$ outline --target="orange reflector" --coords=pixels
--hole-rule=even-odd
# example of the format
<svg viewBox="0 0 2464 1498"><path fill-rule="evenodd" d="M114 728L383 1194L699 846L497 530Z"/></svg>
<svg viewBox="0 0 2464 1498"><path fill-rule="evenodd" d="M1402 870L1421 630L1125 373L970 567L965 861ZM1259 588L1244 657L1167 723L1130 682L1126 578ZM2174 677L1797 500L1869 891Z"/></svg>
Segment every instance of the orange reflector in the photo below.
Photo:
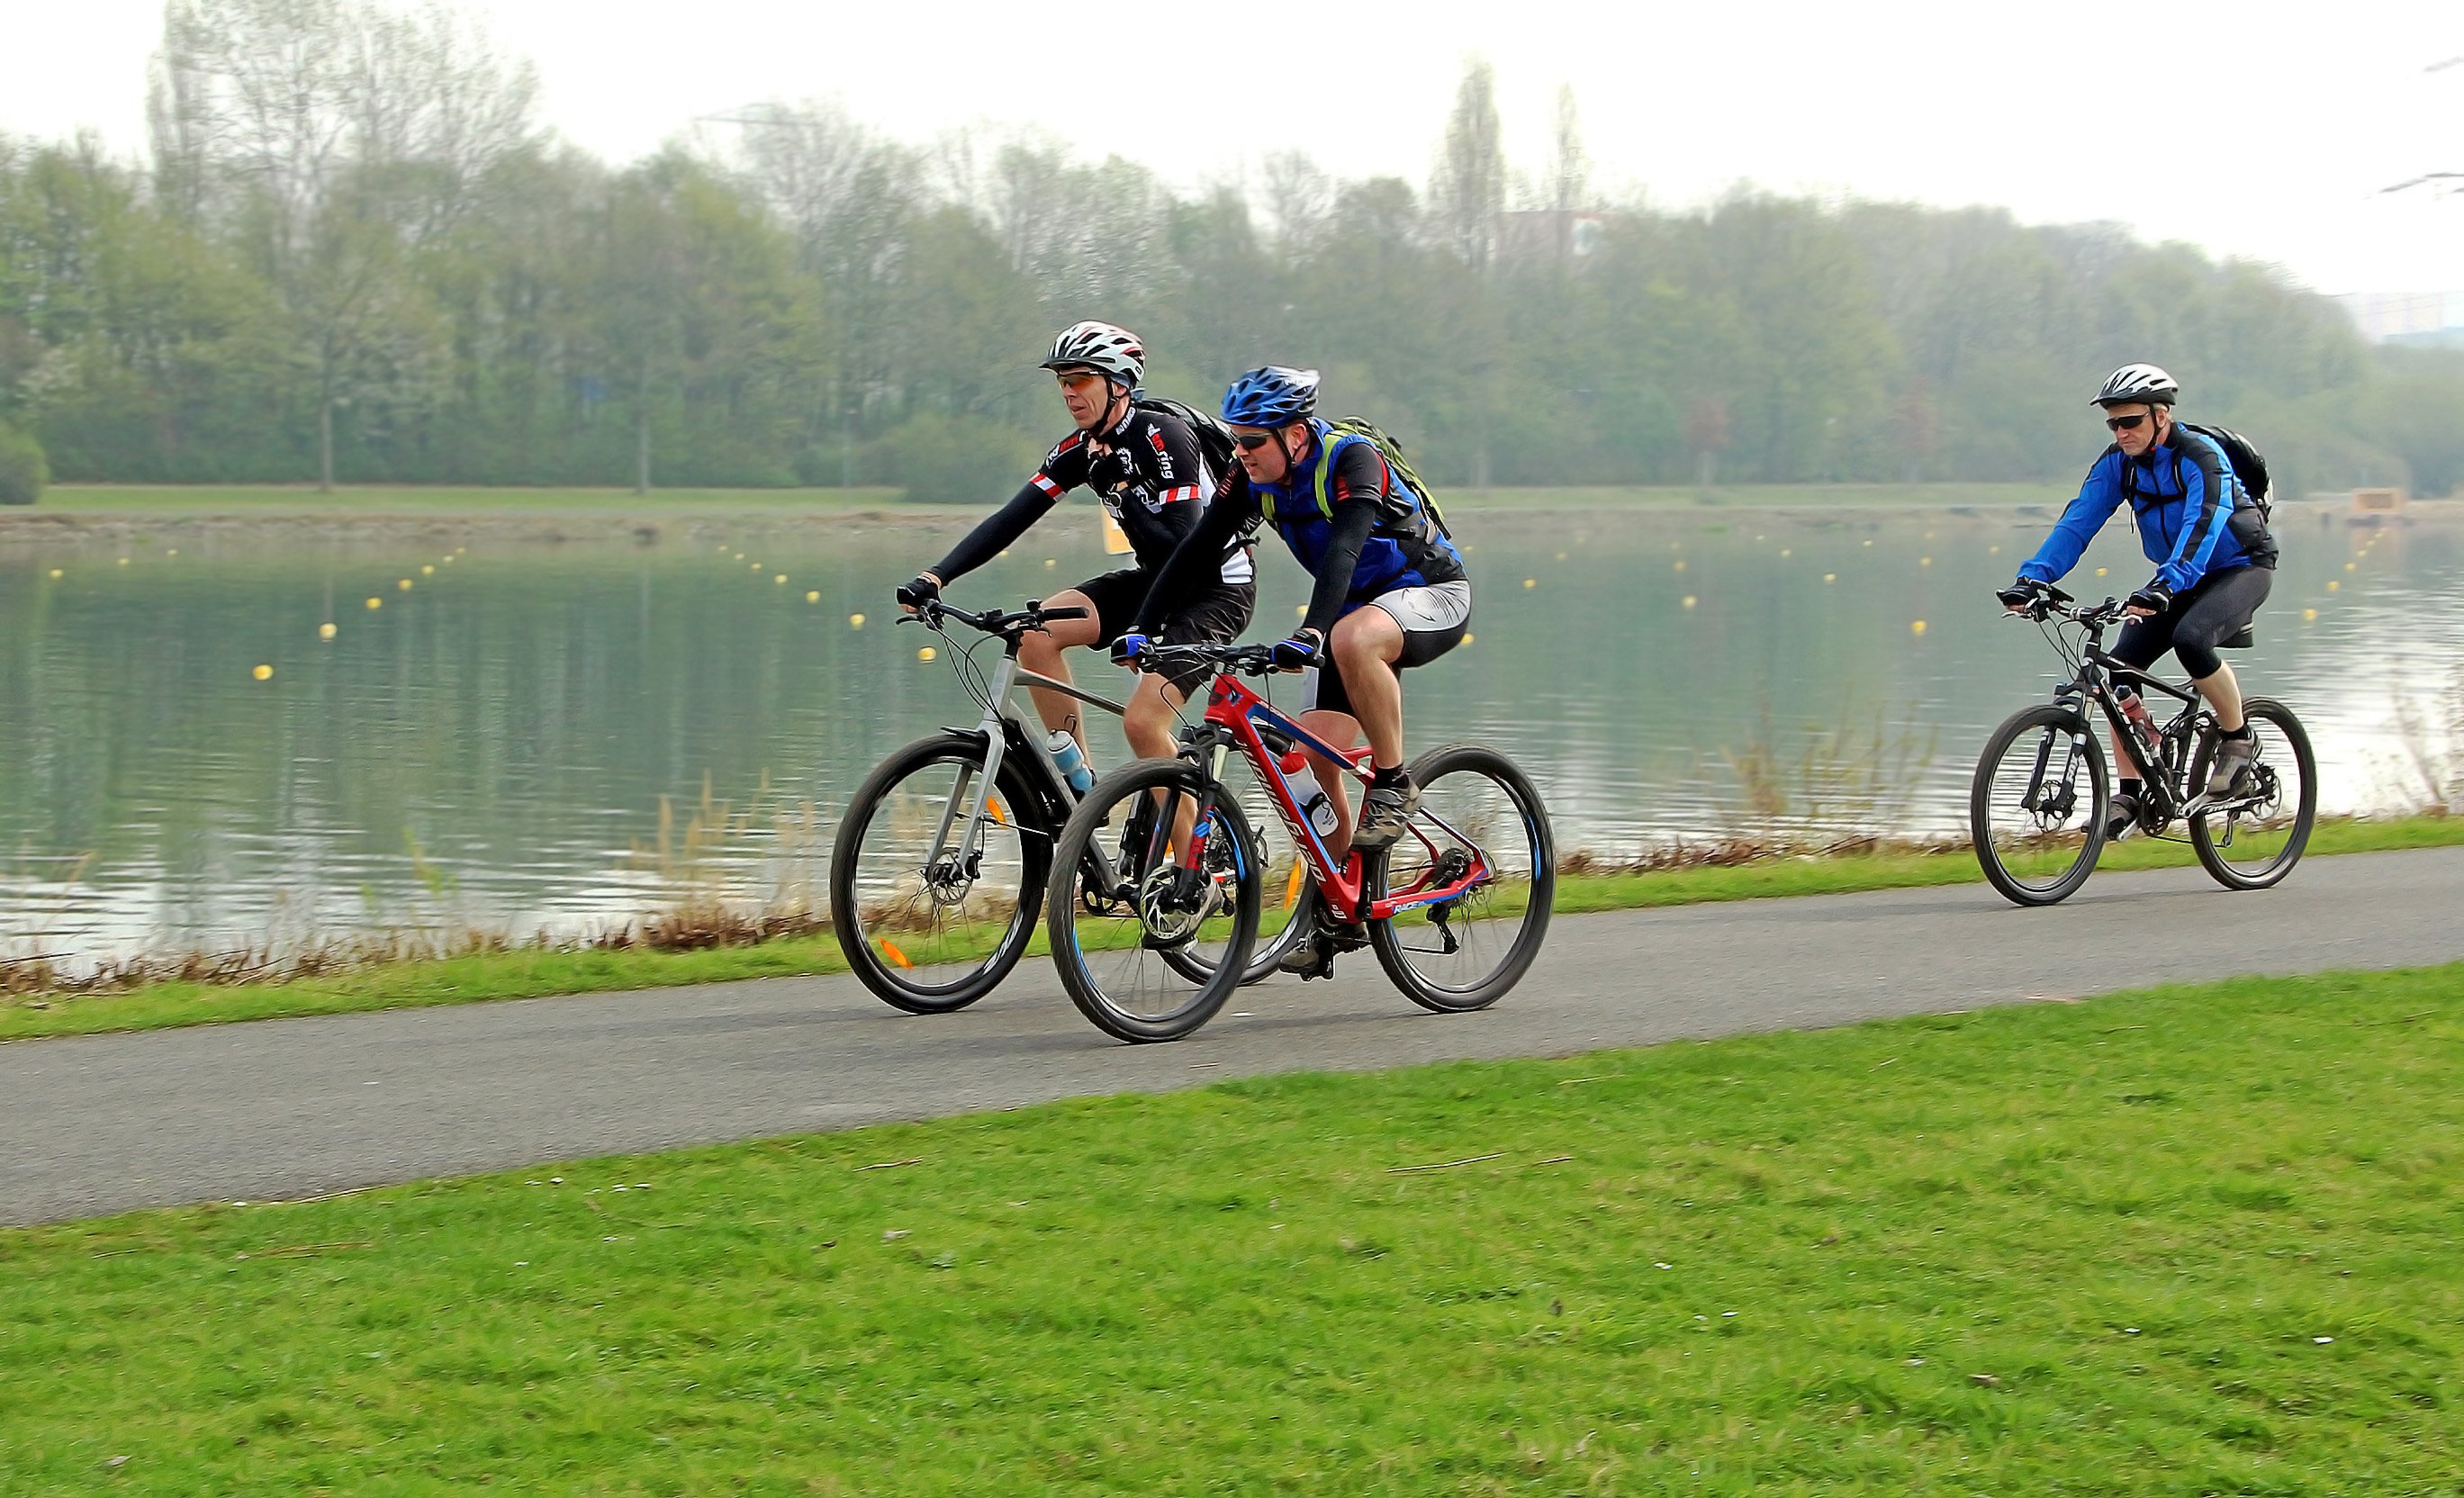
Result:
<svg viewBox="0 0 2464 1498"><path fill-rule="evenodd" d="M912 970L915 965L897 946L886 938L878 938L878 944L885 956L901 968Z"/></svg>
<svg viewBox="0 0 2464 1498"><path fill-rule="evenodd" d="M998 801L988 801L986 804L988 812L996 823L1008 826L1008 820Z"/></svg>
<svg viewBox="0 0 2464 1498"><path fill-rule="evenodd" d="M1284 909L1288 910L1295 904L1303 887L1306 873L1305 864L1296 859L1288 876L1283 903Z"/></svg>

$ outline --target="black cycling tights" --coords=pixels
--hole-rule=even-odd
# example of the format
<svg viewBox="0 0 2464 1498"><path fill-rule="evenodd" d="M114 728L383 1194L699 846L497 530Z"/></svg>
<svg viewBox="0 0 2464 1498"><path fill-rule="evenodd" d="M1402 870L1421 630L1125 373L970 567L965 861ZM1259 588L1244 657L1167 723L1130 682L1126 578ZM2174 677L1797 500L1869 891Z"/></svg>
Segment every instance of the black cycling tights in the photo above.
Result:
<svg viewBox="0 0 2464 1498"><path fill-rule="evenodd" d="M2273 569L2251 564L2211 575L2174 599L2167 611L2126 623L2110 653L2114 658L2146 671L2170 648L2193 680L2203 680L2216 673L2225 665L2216 648L2248 627L2256 608L2266 600L2272 585Z"/></svg>

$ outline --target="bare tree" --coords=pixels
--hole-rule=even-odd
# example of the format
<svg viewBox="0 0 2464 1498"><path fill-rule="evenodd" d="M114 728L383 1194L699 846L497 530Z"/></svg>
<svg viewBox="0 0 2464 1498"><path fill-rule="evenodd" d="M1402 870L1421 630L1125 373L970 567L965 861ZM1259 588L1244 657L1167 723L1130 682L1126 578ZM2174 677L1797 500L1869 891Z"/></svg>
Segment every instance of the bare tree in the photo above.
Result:
<svg viewBox="0 0 2464 1498"><path fill-rule="evenodd" d="M319 487L333 487L335 410L360 395L414 390L418 342L430 325L407 259L461 223L491 168L533 142L537 80L529 64L503 59L473 26L439 7L388 11L368 0L169 0L148 103L158 178L167 203L238 238L268 277L292 320L294 354L308 370L318 405Z"/></svg>
<svg viewBox="0 0 2464 1498"><path fill-rule="evenodd" d="M1475 58L1467 66L1448 122L1431 196L1438 226L1464 263L1484 269L1494 259L1508 177L1495 99L1493 70L1485 59Z"/></svg>
<svg viewBox="0 0 2464 1498"><path fill-rule="evenodd" d="M1589 204L1590 161L1582 140L1574 94L1570 84L1561 83L1556 96L1551 153L1547 187L1548 206L1553 215L1556 254L1561 266L1571 261L1574 247L1574 219Z"/></svg>
<svg viewBox="0 0 2464 1498"><path fill-rule="evenodd" d="M1295 150L1268 154L1262 163L1265 190L1265 208L1272 223L1274 242L1287 259L1296 259L1315 250L1332 217L1336 195L1334 180L1304 152Z"/></svg>

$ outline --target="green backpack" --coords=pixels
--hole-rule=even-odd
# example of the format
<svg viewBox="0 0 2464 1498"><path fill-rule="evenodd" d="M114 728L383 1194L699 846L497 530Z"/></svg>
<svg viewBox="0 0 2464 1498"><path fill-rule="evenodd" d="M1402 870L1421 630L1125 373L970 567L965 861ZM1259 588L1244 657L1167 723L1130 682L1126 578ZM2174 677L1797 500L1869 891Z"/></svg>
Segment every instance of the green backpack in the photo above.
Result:
<svg viewBox="0 0 2464 1498"><path fill-rule="evenodd" d="M1400 443L1363 416L1352 415L1329 422L1331 433L1364 438L1374 446L1411 496L1408 503L1391 495L1382 523L1389 528L1399 528L1411 520L1416 511L1425 518L1421 523L1451 540L1451 532L1427 487L1406 460ZM1322 512L1331 515L1331 462L1320 462L1316 474L1317 499Z"/></svg>

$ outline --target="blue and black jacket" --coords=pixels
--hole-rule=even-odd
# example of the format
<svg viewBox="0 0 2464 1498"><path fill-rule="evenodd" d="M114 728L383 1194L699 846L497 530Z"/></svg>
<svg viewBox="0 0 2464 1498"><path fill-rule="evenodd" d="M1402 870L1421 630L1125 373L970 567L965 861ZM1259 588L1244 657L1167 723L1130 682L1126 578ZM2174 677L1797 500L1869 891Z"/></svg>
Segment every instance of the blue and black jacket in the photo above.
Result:
<svg viewBox="0 0 2464 1498"><path fill-rule="evenodd" d="M2091 469L2081 488L2035 556L2017 570L2021 578L2049 583L2058 581L2074 567L2093 538L2121 504L2130 503L2145 556L2157 565L2157 576L2178 596L2212 574L2251 565L2275 566L2276 553L2250 497L2219 444L2177 424L2166 439L2137 459L2127 458L2117 445L2108 448ZM2235 524L2236 509L2249 510L2249 519Z"/></svg>
<svg viewBox="0 0 2464 1498"><path fill-rule="evenodd" d="M1152 625L1155 601L1169 595L1185 562L1194 567L1211 546L1218 552L1245 529L1269 523L1317 583L1302 625L1327 638L1335 620L1391 591L1465 579L1463 558L1410 489L1397 478L1373 441L1313 420L1314 442L1282 483L1254 485L1236 464L1199 522L1153 586L1139 619Z"/></svg>

